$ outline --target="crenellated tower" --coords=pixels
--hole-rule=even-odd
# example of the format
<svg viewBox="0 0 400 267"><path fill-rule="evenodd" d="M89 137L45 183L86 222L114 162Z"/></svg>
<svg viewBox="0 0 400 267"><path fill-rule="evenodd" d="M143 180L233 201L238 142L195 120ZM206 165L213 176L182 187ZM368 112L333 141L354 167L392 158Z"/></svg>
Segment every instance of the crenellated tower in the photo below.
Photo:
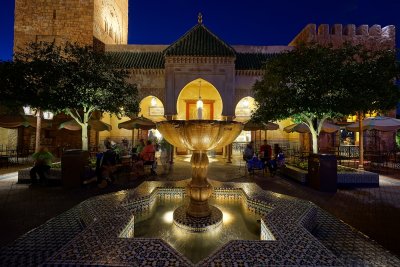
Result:
<svg viewBox="0 0 400 267"><path fill-rule="evenodd" d="M371 26L365 25L361 25L357 27L353 24L341 25L343 24L336 24L332 25L324 24L319 25L317 29L317 24L309 24L288 44L291 46L295 46L301 43L316 43L324 45L331 44L336 48L346 42L349 42L353 44L360 44L372 49L393 49L395 46L395 25L389 25L382 28L381 25L375 25Z"/></svg>
<svg viewBox="0 0 400 267"><path fill-rule="evenodd" d="M128 34L128 0L40 0L15 0L14 46L14 51L24 47L28 42L37 41L55 41L59 43L64 43L67 41L80 43L86 45L123 44L127 44Z"/></svg>

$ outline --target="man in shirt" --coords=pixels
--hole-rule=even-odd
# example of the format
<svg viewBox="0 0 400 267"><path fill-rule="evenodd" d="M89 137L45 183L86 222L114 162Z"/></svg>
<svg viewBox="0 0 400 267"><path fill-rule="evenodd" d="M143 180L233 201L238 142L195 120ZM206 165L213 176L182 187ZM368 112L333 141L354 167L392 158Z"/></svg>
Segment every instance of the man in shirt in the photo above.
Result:
<svg viewBox="0 0 400 267"><path fill-rule="evenodd" d="M41 183L45 183L46 181L45 173L49 171L51 167L52 161L54 157L45 147L41 147L38 152L34 153L32 156L34 160L34 166L30 171L30 176L32 184L36 184L37 182L37 178L36 174L38 174Z"/></svg>

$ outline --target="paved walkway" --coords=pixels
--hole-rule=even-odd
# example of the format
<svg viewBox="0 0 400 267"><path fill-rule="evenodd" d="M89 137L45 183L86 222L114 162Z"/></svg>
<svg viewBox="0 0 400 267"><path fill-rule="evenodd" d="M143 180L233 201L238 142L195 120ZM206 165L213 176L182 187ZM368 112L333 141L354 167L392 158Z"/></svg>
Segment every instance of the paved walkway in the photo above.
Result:
<svg viewBox="0 0 400 267"><path fill-rule="evenodd" d="M245 170L239 159L235 159L233 164L225 164L221 158L214 162L210 158L209 178L220 181L229 182L256 182L261 188L279 193L293 196L313 202L330 213L364 233L398 256L400 255L400 229L397 225L400 221L400 177L394 177L380 176L380 188L340 189L336 194L318 192L308 187L277 175L273 177L259 173L253 176L245 174ZM53 217L69 209L84 200L92 196L134 187L143 182L145 178L127 181L121 181L105 189L100 189L94 186L67 190L60 187L34 187L17 184L17 176L16 172L0 175L0 247L4 246L26 232L42 224ZM189 158L179 157L171 169L165 173L161 167L158 170L159 175L146 178L150 180L181 180L190 177L190 167Z"/></svg>

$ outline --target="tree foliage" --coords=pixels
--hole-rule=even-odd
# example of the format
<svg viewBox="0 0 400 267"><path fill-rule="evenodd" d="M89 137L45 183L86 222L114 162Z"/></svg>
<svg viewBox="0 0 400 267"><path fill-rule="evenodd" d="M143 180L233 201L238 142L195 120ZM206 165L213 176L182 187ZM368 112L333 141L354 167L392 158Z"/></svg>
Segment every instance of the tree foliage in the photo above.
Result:
<svg viewBox="0 0 400 267"><path fill-rule="evenodd" d="M395 104L399 99L399 92L393 82L398 73L394 59L394 53L390 51L369 51L360 46L346 45L340 48L335 48L317 45L301 45L292 50L278 55L267 62L262 80L256 82L253 87L255 99L259 106L253 116L253 120L260 121L279 120L291 117L306 123L310 129L313 139L313 151L317 154L317 138L320 133L323 122L328 118L341 117L362 110L377 110L393 108Z"/></svg>
<svg viewBox="0 0 400 267"><path fill-rule="evenodd" d="M87 129L89 120L95 111L106 112L119 115L126 114L134 114L138 113L137 89L135 84L128 83L129 73L125 70L119 68L108 55L95 51L92 47L67 43L63 48L53 43L40 42L42 43L30 43L26 49L15 54L15 60L9 65L5 64L0 66L0 71L5 70L0 79L5 79L12 90L8 90L8 100L44 110L48 109L54 112L63 112L73 117L82 128L82 148L87 150Z"/></svg>

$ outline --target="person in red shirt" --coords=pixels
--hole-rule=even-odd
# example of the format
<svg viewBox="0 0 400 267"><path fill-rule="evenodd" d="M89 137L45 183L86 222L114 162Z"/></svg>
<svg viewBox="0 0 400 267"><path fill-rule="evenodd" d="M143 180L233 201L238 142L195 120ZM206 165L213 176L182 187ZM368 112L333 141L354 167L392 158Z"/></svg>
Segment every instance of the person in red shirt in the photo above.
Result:
<svg viewBox="0 0 400 267"><path fill-rule="evenodd" d="M154 147L152 144L151 140L147 140L146 145L140 153L140 157L144 162L144 164L152 164L151 169L151 174L155 175L156 173L154 169L155 165L155 152L156 152Z"/></svg>
<svg viewBox="0 0 400 267"><path fill-rule="evenodd" d="M260 157L261 159L265 164L268 168L272 176L274 176L276 171L275 164L273 163L272 154L272 148L268 143L267 145L267 140L264 140L263 143L264 144L260 146Z"/></svg>

